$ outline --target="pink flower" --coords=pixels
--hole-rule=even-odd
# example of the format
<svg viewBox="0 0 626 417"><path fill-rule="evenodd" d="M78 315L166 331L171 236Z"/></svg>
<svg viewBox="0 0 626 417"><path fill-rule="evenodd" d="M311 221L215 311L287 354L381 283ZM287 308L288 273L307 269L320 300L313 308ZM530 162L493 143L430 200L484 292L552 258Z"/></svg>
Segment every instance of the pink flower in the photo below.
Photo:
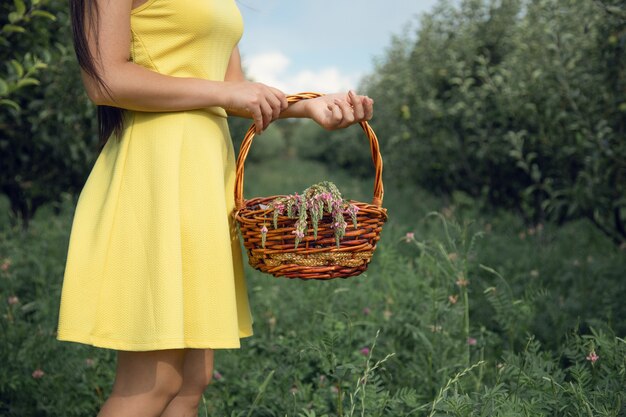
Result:
<svg viewBox="0 0 626 417"><path fill-rule="evenodd" d="M364 307L362 311L363 315L367 315L366 316L370 315L371 311L369 307Z"/></svg>
<svg viewBox="0 0 626 417"><path fill-rule="evenodd" d="M359 207L353 204L350 204L344 211L345 213L352 214L357 214L359 210Z"/></svg>
<svg viewBox="0 0 626 417"><path fill-rule="evenodd" d="M467 340L467 344L471 346L475 346L477 343L477 339L476 339L472 337L468 337Z"/></svg>
<svg viewBox="0 0 626 417"><path fill-rule="evenodd" d="M8 297L7 301L9 305L14 305L18 303L19 303L19 298L17 296L13 295Z"/></svg>
<svg viewBox="0 0 626 417"><path fill-rule="evenodd" d="M44 371L38 368L39 369L34 370L32 374L32 376L34 379L38 379L42 378L45 374Z"/></svg>
<svg viewBox="0 0 626 417"><path fill-rule="evenodd" d="M459 287L464 287L468 286L470 282L461 274L459 274L456 283Z"/></svg>
<svg viewBox="0 0 626 417"><path fill-rule="evenodd" d="M599 357L595 352L595 350L592 350L586 358L589 361L593 364L599 359Z"/></svg>
<svg viewBox="0 0 626 417"><path fill-rule="evenodd" d="M6 260L5 258L0 266L0 270L4 271L2 272L6 272L8 271L11 264L11 260L7 258Z"/></svg>
<svg viewBox="0 0 626 417"><path fill-rule="evenodd" d="M414 232L407 232L404 239L407 243L413 241L414 239Z"/></svg>
<svg viewBox="0 0 626 417"><path fill-rule="evenodd" d="M364 347L359 351L362 355L367 356L370 354L370 348L368 347Z"/></svg>
<svg viewBox="0 0 626 417"><path fill-rule="evenodd" d="M262 228L261 227L261 232L264 234L266 234L268 231L267 227L264 224Z"/></svg>
<svg viewBox="0 0 626 417"><path fill-rule="evenodd" d="M217 381L221 380L223 376L222 375L219 371L215 370L213 373L213 379Z"/></svg>

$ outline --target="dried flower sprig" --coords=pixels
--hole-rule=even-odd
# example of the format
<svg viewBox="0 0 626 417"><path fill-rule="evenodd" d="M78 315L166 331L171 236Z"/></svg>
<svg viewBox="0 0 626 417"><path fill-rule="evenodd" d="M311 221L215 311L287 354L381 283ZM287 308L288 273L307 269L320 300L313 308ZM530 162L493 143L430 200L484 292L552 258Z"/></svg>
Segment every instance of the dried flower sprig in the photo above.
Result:
<svg viewBox="0 0 626 417"><path fill-rule="evenodd" d="M295 238L295 249L307 234L309 219L313 228L314 239L317 239L318 229L320 220L327 214L332 216L332 222L331 226L334 230L336 245L340 246L340 239L344 238L347 225L344 215L349 214L355 229L357 225L357 218L358 206L345 201L335 184L327 180L313 185L304 190L302 194L295 194L277 198L268 204L268 207L273 209L273 228L278 229L278 218L282 215L296 219L294 232ZM262 240L262 247L264 247L268 228L264 225L261 230Z"/></svg>

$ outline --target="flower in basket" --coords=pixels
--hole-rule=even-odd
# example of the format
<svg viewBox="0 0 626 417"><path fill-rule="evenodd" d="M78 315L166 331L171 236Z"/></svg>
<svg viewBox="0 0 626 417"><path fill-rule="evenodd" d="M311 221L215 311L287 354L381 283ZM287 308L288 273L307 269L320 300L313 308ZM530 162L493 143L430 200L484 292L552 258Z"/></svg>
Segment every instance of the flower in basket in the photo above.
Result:
<svg viewBox="0 0 626 417"><path fill-rule="evenodd" d="M273 228L278 229L278 218L283 215L296 220L294 224L295 249L307 234L309 221L312 225L314 238L317 239L319 224L325 215L330 217L331 221L330 226L334 231L337 248L340 244L340 239L344 237L347 224L344 215L349 215L355 229L357 225L357 217L358 207L344 200L336 185L328 181L324 181L313 185L304 190L302 194L296 193L292 195L277 197L266 206L273 210ZM261 229L262 247L264 247L268 230L264 224Z"/></svg>

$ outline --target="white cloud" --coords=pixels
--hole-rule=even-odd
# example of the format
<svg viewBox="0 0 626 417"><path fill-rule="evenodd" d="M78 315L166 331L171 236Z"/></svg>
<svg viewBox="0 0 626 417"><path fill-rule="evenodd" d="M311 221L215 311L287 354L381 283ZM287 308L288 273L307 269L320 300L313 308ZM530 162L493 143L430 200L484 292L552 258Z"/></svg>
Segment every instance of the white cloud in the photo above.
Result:
<svg viewBox="0 0 626 417"><path fill-rule="evenodd" d="M345 91L355 88L361 76L359 73L345 74L335 67L327 67L317 70L302 70L290 73L291 60L284 53L277 51L243 56L243 62L247 75L254 80L277 88L288 94L306 91L314 91L327 93Z"/></svg>

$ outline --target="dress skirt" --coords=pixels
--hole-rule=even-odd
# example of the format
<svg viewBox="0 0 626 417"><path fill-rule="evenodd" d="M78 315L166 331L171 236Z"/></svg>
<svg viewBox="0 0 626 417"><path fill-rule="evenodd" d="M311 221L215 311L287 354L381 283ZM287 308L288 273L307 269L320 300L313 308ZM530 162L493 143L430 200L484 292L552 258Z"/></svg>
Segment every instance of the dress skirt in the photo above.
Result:
<svg viewBox="0 0 626 417"><path fill-rule="evenodd" d="M226 119L208 110L161 113L127 112L122 139L110 138L99 156L79 197L72 227L62 292L57 339L120 350L139 351L180 348L238 348L241 338L252 334L251 319L243 270L241 249L235 223L231 215L234 205L235 159Z"/></svg>

